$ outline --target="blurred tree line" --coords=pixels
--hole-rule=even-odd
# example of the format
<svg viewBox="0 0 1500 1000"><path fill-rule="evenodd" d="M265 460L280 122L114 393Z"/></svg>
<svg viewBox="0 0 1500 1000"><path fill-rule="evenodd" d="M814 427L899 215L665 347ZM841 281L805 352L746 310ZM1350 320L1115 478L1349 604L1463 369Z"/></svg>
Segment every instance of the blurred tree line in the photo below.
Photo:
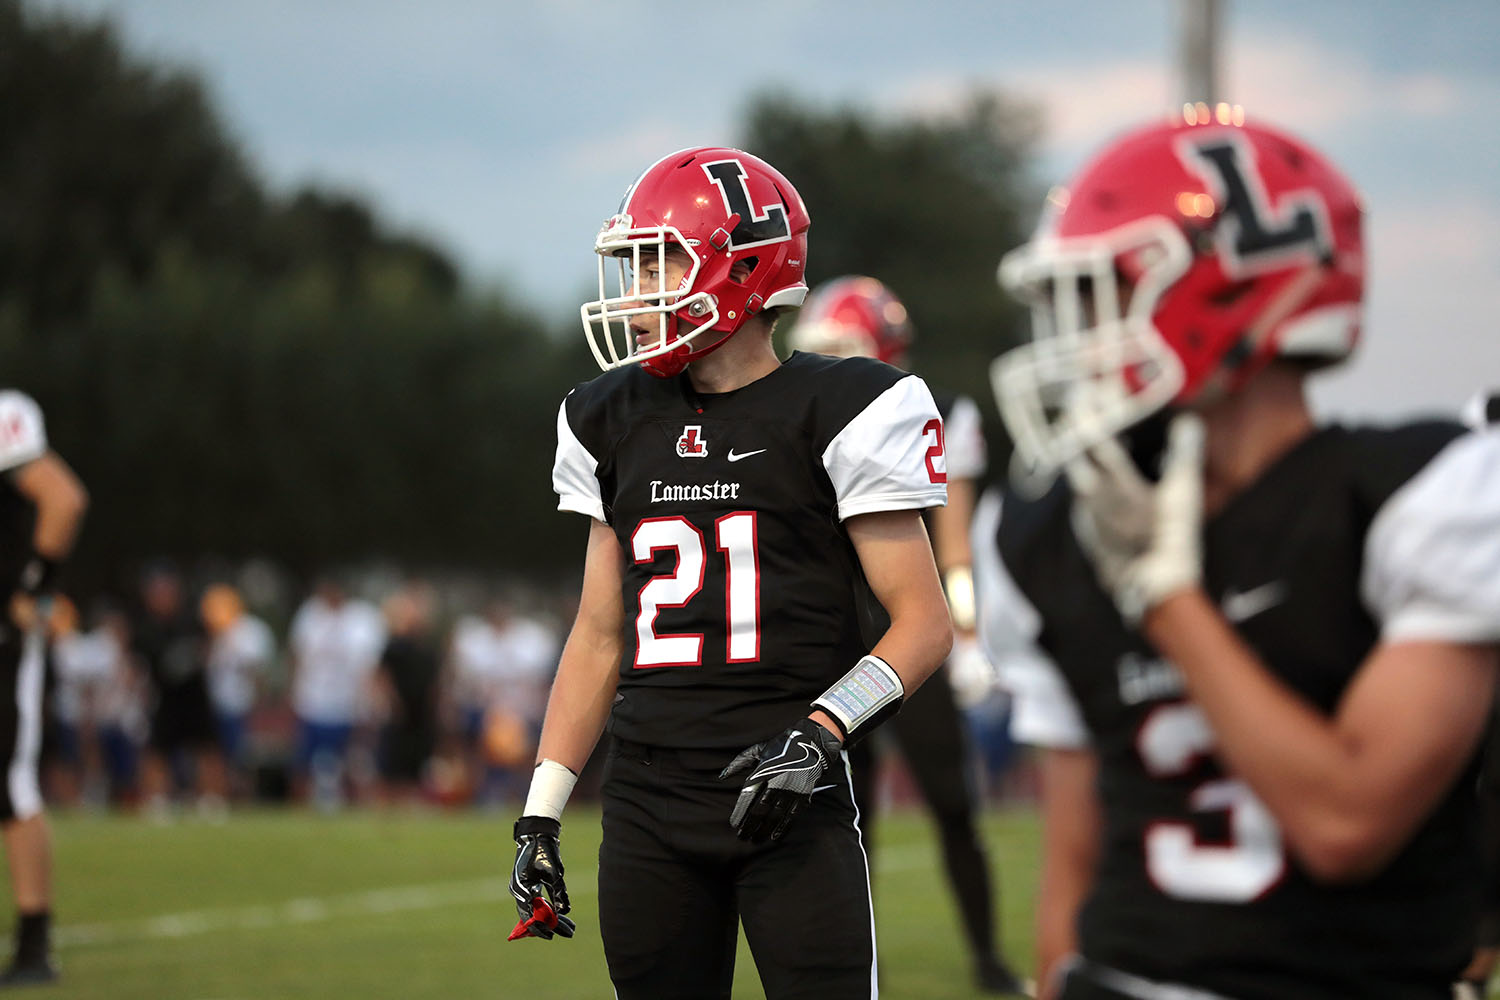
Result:
<svg viewBox="0 0 1500 1000"><path fill-rule="evenodd" d="M555 581L577 571L583 526L554 512L550 478L556 408L565 388L596 373L569 309L557 330L502 293L473 291L441 249L392 229L356 197L322 189L271 194L227 133L194 75L125 53L110 25L0 0L0 383L21 388L42 403L53 444L79 472L96 500L70 576L85 589L117 585L144 559L267 556L297 572L379 557L411 565L525 573ZM1030 202L1023 171L1035 127L1025 111L988 96L952 120L880 123L852 109L825 111L766 95L749 107L744 142L795 180L813 212L812 280L858 271L882 277L905 299L918 325L920 371L985 403L987 363L1017 327L992 278L999 253L1019 241ZM622 187L636 165L621 164Z"/></svg>

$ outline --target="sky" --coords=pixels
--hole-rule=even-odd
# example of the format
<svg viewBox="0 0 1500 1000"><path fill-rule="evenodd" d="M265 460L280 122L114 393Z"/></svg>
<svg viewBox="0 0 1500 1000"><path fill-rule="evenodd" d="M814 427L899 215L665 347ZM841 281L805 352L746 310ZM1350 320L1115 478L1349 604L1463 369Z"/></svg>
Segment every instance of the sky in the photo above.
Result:
<svg viewBox="0 0 1500 1000"><path fill-rule="evenodd" d="M230 131L264 178L279 191L311 180L364 194L385 218L432 240L453 256L473 284L497 286L551 318L567 319L593 281L592 237L632 179L666 150L734 141L741 112L752 94L775 89L818 104L852 103L880 116L944 115L977 88L995 88L1038 105L1046 128L1035 173L1040 184L1061 181L1110 136L1177 105L1177 0L923 0L761 0L753 5L533 0L32 0L34 6L110 16L133 51L193 69L202 76ZM1500 2L1446 0L1222 0L1221 96L1314 143L1347 171L1367 200L1369 269L1365 339L1354 361L1314 383L1315 406L1328 417L1381 418L1454 409L1479 387L1500 381Z"/></svg>

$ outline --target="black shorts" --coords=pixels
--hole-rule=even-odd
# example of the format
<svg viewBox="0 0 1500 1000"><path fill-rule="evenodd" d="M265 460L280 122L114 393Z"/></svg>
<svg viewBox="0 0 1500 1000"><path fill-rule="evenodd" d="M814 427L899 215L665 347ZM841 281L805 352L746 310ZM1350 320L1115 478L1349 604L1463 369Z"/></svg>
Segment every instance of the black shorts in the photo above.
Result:
<svg viewBox="0 0 1500 1000"><path fill-rule="evenodd" d="M38 771L38 764L43 736L43 706L46 671L45 641L39 633L23 635L5 624L0 642L0 769L0 822L27 819L41 813L43 808Z"/></svg>
<svg viewBox="0 0 1500 1000"><path fill-rule="evenodd" d="M867 1000L876 994L874 934L868 876L847 769L827 774L827 784L794 819L781 839L759 846L738 839L728 823L740 782L719 780L718 773L734 754L649 748L617 740L610 746L603 779L603 832L599 868L599 920L609 971L619 1000L705 1000L730 997L739 925L741 921L768 1000Z"/></svg>

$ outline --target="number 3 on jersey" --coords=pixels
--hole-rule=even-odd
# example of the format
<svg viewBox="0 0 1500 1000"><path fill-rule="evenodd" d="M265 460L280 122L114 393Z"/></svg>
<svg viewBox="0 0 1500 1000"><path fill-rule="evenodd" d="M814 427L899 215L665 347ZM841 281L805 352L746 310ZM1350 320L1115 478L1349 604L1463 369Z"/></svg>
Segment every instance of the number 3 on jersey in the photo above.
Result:
<svg viewBox="0 0 1500 1000"><path fill-rule="evenodd" d="M1275 885L1286 870L1279 828L1267 808L1241 780L1223 778L1198 785L1188 797L1189 808L1199 813L1228 812L1228 843L1202 844L1193 825L1178 821L1159 820L1148 826L1144 839L1147 870L1155 886L1171 898L1241 904L1255 899ZM1199 758L1214 752L1215 737L1198 706L1178 701L1154 707L1138 731L1136 747L1149 773L1158 778L1173 778L1186 774Z"/></svg>
<svg viewBox="0 0 1500 1000"><path fill-rule="evenodd" d="M637 645L634 667L702 666L703 633L660 635L654 629L660 609L684 607L698 595L704 583L708 553L703 531L682 516L643 519L631 535L632 557L637 564L652 562L660 551L673 550L677 559L673 572L652 577L642 588L638 597L639 611L635 622ZM755 512L736 512L718 518L714 523L716 551L723 553L725 564L727 662L753 662L760 658L759 614L760 610L756 520Z"/></svg>

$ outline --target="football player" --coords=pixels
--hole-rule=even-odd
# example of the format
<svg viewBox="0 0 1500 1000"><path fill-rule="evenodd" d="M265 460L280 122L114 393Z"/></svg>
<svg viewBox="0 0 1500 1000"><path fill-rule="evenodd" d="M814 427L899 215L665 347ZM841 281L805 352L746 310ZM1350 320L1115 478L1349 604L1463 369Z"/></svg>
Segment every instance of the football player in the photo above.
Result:
<svg viewBox="0 0 1500 1000"><path fill-rule="evenodd" d="M1379 429L1314 425L1303 389L1308 372L1346 359L1359 337L1364 278L1361 202L1348 180L1311 146L1222 106L1137 130L1110 144L1067 186L1053 191L1037 238L1002 261L1001 282L1035 307L1036 339L997 358L993 379L1026 488L980 503L982 631L1013 691L1016 735L1041 746L1045 845L1039 900L1039 960L1047 998L1445 998L1470 952L1479 889L1473 770L1500 659L1500 436L1465 433L1458 423L1424 422Z"/></svg>
<svg viewBox="0 0 1500 1000"><path fill-rule="evenodd" d="M8 777L0 786L0 822L11 878L11 888L18 915L12 960L0 975L0 988L50 982L58 977L50 950L51 838L44 814L38 775L38 757L42 736L46 657L46 625L61 563L70 554L87 506L87 493L67 463L48 445L41 410L31 398L15 390L0 391L0 532L4 578L11 583L6 620L0 624L0 673L7 695L0 699L0 764Z"/></svg>
<svg viewBox="0 0 1500 1000"><path fill-rule="evenodd" d="M522 918L515 935L572 935L558 842L563 802L607 721L612 738L604 771L599 883L600 929L614 990L620 998L728 997L741 921L768 996L870 997L877 989L867 870L843 747L866 736L936 669L951 647L951 627L920 510L945 502L945 456L937 407L921 379L873 360L796 355L782 364L771 346L772 323L806 296L807 209L788 179L754 155L728 148L694 148L661 158L638 178L597 237L600 298L581 307L586 334L604 375L575 388L560 406L554 483L561 508L591 518L581 601L553 684L524 815L515 824L517 851L511 885ZM871 650L860 639L860 613L874 599L890 611L890 627Z"/></svg>
<svg viewBox="0 0 1500 1000"><path fill-rule="evenodd" d="M943 422L947 469L948 504L930 511L927 519L955 631L954 652L940 672L948 683L930 683L908 700L886 730L900 746L928 808L937 822L949 884L958 903L978 986L986 992L1016 993L1022 986L996 951L990 872L975 823L966 728L957 701L969 706L983 701L995 688L995 673L976 643L969 524L975 501L975 483L985 470L986 452L978 408L970 398L946 393L934 393ZM905 307L883 282L868 276L845 276L826 283L809 295L787 340L793 349L838 357L871 357L906 370L914 330ZM866 851L873 851L875 756L868 741L849 750L856 801L861 813Z"/></svg>

